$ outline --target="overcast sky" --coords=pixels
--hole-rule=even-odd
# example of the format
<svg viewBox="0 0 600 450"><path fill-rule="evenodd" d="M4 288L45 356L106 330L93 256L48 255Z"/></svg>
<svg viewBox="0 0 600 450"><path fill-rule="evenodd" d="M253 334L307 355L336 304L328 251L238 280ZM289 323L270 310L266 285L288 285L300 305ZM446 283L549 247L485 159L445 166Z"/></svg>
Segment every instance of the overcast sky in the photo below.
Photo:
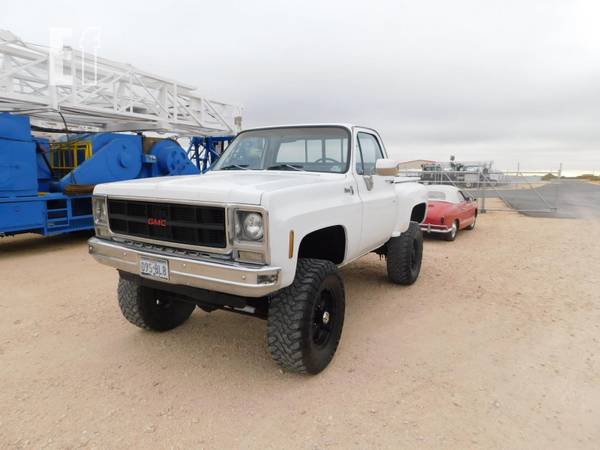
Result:
<svg viewBox="0 0 600 450"><path fill-rule="evenodd" d="M468 0L360 1L245 1L181 2L115 1L73 2L49 0L41 2L9 2L2 7L0 25L29 42L47 43L49 27L72 27L75 39L87 26L101 28L100 55L197 86L200 93L214 99L244 104L244 126L320 121L351 122L378 128L391 154L398 159L446 159L453 153L460 159L494 159L499 168L514 169L519 160L522 168L533 170L555 169L561 161L567 170L600 170L600 1L505 0L501 1Z"/></svg>

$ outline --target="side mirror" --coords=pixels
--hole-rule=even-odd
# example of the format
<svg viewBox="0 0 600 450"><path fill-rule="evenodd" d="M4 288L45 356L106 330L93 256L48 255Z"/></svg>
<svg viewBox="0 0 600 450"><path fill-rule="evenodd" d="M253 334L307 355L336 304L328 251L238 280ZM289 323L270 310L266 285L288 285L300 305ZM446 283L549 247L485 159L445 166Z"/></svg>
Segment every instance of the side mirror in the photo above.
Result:
<svg viewBox="0 0 600 450"><path fill-rule="evenodd" d="M398 175L398 164L396 160L390 159L385 159L381 158L376 160L375 171L376 175L385 176L394 176Z"/></svg>

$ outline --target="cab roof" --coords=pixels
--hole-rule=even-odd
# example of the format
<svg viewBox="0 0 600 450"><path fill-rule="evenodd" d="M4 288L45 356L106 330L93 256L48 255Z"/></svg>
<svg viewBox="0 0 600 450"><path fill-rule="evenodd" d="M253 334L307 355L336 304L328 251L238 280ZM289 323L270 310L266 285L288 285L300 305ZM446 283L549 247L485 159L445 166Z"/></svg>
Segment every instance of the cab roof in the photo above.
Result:
<svg viewBox="0 0 600 450"><path fill-rule="evenodd" d="M355 124L345 123L330 123L327 122L323 123L316 123L294 124L283 124L264 126L257 127L253 127L242 130L242 132L248 131L281 128L288 128L311 127L341 127L346 129L351 130L356 127L363 128L377 132L374 128L369 127Z"/></svg>

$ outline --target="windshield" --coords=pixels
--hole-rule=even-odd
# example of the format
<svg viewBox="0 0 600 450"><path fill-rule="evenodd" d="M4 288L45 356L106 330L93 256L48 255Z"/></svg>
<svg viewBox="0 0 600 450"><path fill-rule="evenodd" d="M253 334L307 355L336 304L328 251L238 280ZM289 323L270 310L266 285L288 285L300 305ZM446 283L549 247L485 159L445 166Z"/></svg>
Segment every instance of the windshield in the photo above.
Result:
<svg viewBox="0 0 600 450"><path fill-rule="evenodd" d="M340 127L292 127L257 130L242 132L231 144L211 170L279 170L336 173L343 173L348 170L349 148L349 131Z"/></svg>

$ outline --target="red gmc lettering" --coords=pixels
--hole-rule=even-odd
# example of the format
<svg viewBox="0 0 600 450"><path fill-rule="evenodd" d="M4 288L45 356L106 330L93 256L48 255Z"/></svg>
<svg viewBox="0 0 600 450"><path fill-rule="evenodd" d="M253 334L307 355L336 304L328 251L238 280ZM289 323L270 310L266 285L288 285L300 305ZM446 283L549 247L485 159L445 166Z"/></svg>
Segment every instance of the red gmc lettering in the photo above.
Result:
<svg viewBox="0 0 600 450"><path fill-rule="evenodd" d="M160 219L152 218L148 218L147 223L150 225L160 226L165 227L167 226L167 222L166 219Z"/></svg>

